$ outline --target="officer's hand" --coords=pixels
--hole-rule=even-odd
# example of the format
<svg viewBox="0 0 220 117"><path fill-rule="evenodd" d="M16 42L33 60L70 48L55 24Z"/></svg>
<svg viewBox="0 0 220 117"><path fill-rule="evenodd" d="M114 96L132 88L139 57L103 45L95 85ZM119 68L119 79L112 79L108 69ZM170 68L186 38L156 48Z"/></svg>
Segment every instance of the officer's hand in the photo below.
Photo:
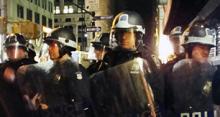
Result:
<svg viewBox="0 0 220 117"><path fill-rule="evenodd" d="M3 76L4 80L8 82L14 82L15 78L15 73L14 69L10 68L12 67L7 67L4 71Z"/></svg>

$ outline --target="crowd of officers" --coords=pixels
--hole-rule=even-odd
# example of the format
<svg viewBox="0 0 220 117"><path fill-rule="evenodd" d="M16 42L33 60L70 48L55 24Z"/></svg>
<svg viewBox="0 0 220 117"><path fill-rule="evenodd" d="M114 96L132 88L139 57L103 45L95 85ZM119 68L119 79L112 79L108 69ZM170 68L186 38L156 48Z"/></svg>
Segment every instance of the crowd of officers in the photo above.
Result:
<svg viewBox="0 0 220 117"><path fill-rule="evenodd" d="M39 66L34 59L36 55L32 44L28 43L22 35L18 34L7 35L4 45L5 51L9 59L0 65L0 117L219 117L218 112L218 106L220 103L220 74L218 66L212 66L208 60L210 49L215 46L215 40L214 31L201 21L195 22L190 29L188 34L184 37L185 40L182 46L179 38L182 34L182 27L176 27L171 31L170 38L175 51L170 61L166 64L161 64L160 60L156 57L151 49L145 44L143 39L146 31L140 15L135 12L129 11L124 11L115 16L112 25L110 33L103 33L96 41L92 42L95 52L97 60L92 63L87 69L71 59L71 52L76 50L75 36L70 30L63 28L56 28L43 40L48 46L49 55L53 63L49 69Z"/></svg>

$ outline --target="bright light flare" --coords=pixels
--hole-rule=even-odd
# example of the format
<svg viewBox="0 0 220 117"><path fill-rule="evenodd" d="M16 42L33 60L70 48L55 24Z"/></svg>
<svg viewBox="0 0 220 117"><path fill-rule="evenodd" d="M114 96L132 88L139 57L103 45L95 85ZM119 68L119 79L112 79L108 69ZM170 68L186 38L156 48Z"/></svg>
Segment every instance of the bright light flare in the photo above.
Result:
<svg viewBox="0 0 220 117"><path fill-rule="evenodd" d="M174 52L171 44L169 40L169 37L166 35L161 35L159 45L159 57L162 62L162 63L166 63L169 59L169 58Z"/></svg>

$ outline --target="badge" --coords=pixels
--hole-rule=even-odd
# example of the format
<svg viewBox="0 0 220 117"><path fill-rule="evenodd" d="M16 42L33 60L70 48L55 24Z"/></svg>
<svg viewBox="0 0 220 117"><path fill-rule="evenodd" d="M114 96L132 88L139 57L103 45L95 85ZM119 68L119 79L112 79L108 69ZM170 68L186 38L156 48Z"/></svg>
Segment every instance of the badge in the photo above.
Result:
<svg viewBox="0 0 220 117"><path fill-rule="evenodd" d="M133 74L139 74L140 72L140 70L138 62L135 61L132 65L130 69L130 73Z"/></svg>
<svg viewBox="0 0 220 117"><path fill-rule="evenodd" d="M78 80L80 80L84 77L82 77L82 72L76 72L76 76Z"/></svg>

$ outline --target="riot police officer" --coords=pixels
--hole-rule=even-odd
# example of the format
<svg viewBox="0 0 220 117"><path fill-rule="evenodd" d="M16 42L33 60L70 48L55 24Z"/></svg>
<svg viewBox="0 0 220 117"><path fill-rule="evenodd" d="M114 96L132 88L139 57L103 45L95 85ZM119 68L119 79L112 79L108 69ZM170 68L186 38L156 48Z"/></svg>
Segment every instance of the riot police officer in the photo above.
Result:
<svg viewBox="0 0 220 117"><path fill-rule="evenodd" d="M48 84L45 89L47 90L45 91L46 97L46 103L48 106L47 112L48 110L50 114L50 116L58 116L63 117L68 116L78 116L83 117L92 115L92 109L90 97L89 80L86 73L85 68L84 68L79 64L71 60L71 51L75 51L76 49L75 37L73 33L69 30L65 28L58 28L54 30L45 38L45 43L47 43L49 47L48 49L49 51L50 59L53 61L54 65L50 68L48 76L49 78ZM58 110L59 112L56 111Z"/></svg>
<svg viewBox="0 0 220 117"><path fill-rule="evenodd" d="M165 99L164 103L165 109L167 105L168 107L170 103L169 101L172 101L172 99L170 99L170 95L172 95L171 91L169 86L170 86L171 76L170 77L174 64L180 60L185 58L185 54L183 50L180 50L184 48L181 45L181 39L180 41L181 37L182 33L183 33L182 28L181 26L177 26L173 28L170 33L169 38L170 41L172 45L174 50L174 54L166 64L162 65L162 69L161 67L163 73L164 83L164 93L165 91L164 96Z"/></svg>
<svg viewBox="0 0 220 117"><path fill-rule="evenodd" d="M4 44L5 50L8 57L8 60L4 62L1 66L0 71L0 93L0 105L2 109L0 111L0 115L2 116L9 117L13 117L28 116L27 112L24 106L23 100L21 96L20 91L17 85L16 80L16 73L18 68L23 65L32 64L33 62L26 58L28 57L27 55L26 40L22 35L18 34L12 34L7 36Z"/></svg>
<svg viewBox="0 0 220 117"><path fill-rule="evenodd" d="M145 33L145 28L143 27L142 20L138 13L129 11L118 13L115 17L112 24L112 28L110 36L110 44L113 50L109 52L105 55L104 60L108 63L110 67L106 70L97 73L92 79L92 94L96 107L99 116L119 116L123 117L150 116L156 116L154 98L153 100L151 88L147 80L145 80L151 77L150 72L150 65L145 64L149 62L141 58L141 54L138 49L142 42L142 38ZM146 79L144 73L148 74Z"/></svg>
<svg viewBox="0 0 220 117"><path fill-rule="evenodd" d="M183 47L180 45L184 42L181 41L183 41L181 37L182 37L182 32L183 34L182 28L181 26L177 26L173 28L170 33L169 38L174 50L174 54L172 58L174 58L169 61L169 62L174 61L172 62L177 61L185 57L184 54Z"/></svg>
<svg viewBox="0 0 220 117"><path fill-rule="evenodd" d="M171 91L169 99L169 103L167 107L166 114L167 117L175 117L184 116L191 117L196 116L200 117L204 116L211 117L216 117L216 112L213 108L212 94L211 91L212 81L214 74L216 68L211 65L208 61L208 59L210 48L215 46L214 36L212 30L206 26L204 24L202 21L198 21L190 28L189 33L185 38L186 40L183 46L185 48L186 58L179 61L173 66L171 74L169 79L170 81L170 89L166 89Z"/></svg>
<svg viewBox="0 0 220 117"><path fill-rule="evenodd" d="M91 64L87 69L88 73L91 75L99 71L100 71L104 70L108 68L108 64L104 61L103 60L105 54L109 51L110 51L109 42L109 33L102 33L96 41L92 42L92 46L94 47L94 52L97 60L96 60L92 63Z"/></svg>
<svg viewBox="0 0 220 117"><path fill-rule="evenodd" d="M151 74L152 78L146 80L151 84L151 86L154 92L156 102L161 103L163 100L163 88L164 82L162 78L160 69L161 63L159 59L154 54L148 46L144 43L145 29L143 21L141 17L138 13L131 11L126 11L128 12L124 12L120 13L114 18L111 29L110 42L113 49L113 50L106 54L106 55L103 60L107 62L109 66L115 66L138 57L140 57L148 61L147 63L149 64L148 66L151 70Z"/></svg>
<svg viewBox="0 0 220 117"><path fill-rule="evenodd" d="M143 22L141 16L135 12L126 11L128 12L123 12L118 14L114 19L112 24L110 38L110 45L112 46L113 50L114 51L109 52L105 57L106 61L108 62L110 66L114 66L133 59L134 58L140 56L140 54L137 50L141 45L143 40L142 40L145 33L145 29L143 26Z"/></svg>

